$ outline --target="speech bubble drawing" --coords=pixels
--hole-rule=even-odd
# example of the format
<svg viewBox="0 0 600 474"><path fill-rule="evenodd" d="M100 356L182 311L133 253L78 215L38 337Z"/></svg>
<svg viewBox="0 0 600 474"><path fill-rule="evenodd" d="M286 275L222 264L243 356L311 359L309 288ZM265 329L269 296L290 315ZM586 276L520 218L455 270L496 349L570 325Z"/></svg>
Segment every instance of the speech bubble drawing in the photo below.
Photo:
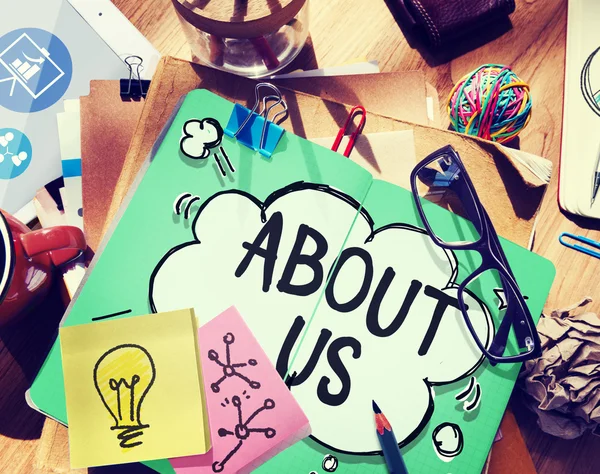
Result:
<svg viewBox="0 0 600 474"><path fill-rule="evenodd" d="M379 454L381 449L373 427L371 400L376 398L384 409L401 446L408 444L424 429L434 410L435 386L454 382L472 374L483 359L464 322L456 300L457 261L453 253L437 247L423 230L407 224L393 224L374 231L372 218L364 208L356 219L358 203L340 192L319 184L295 183L272 194L263 202L242 191L226 191L215 195L202 204L192 224L193 239L168 251L158 264L150 280L149 298L153 311L167 311L175 308L194 307L201 324L235 304L281 376L295 374L288 385L310 420L313 439L337 452L356 454ZM490 340L494 328L487 308L472 295L466 300L475 329L483 340ZM345 235L354 221L351 235Z"/></svg>

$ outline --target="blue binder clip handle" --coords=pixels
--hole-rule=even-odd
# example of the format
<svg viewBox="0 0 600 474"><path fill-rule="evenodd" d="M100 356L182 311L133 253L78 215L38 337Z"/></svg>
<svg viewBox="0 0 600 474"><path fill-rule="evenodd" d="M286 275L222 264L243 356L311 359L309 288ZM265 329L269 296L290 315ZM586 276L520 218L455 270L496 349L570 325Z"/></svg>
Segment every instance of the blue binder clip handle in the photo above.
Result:
<svg viewBox="0 0 600 474"><path fill-rule="evenodd" d="M266 157L271 157L285 130L275 123L279 117L287 114L287 106L278 88L270 83L259 83L255 88L255 103L252 110L238 104L235 105L224 133L230 137L236 138L239 142ZM266 95L262 100L262 110L257 114L258 107L261 105L260 94L260 88L267 88L273 91L275 95ZM279 106L283 109L275 114L272 121L269 120L270 111Z"/></svg>

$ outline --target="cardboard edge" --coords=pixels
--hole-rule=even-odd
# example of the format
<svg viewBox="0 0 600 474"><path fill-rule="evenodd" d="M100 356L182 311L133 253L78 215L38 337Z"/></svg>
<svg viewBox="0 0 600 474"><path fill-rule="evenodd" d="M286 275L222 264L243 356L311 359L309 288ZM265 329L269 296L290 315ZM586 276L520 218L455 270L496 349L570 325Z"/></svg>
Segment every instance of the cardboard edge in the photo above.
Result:
<svg viewBox="0 0 600 474"><path fill-rule="evenodd" d="M49 414L45 412L40 408L37 405L33 400L30 393L30 388L25 391L24 397L26 402L29 407L41 414L49 418L66 427L67 427L67 425L58 419Z"/></svg>
<svg viewBox="0 0 600 474"><path fill-rule="evenodd" d="M440 132L449 133L460 137L464 141L474 141L482 148L494 157L498 155L506 159L509 164L516 170L522 179L523 184L529 188L537 188L547 186L549 182L545 182L537 177L528 169L519 163L502 149L499 144L491 141L485 140L479 137L459 133L452 130L446 130L431 126L418 124L402 120L382 114L378 114L368 111L372 115L380 117L384 117L388 119L412 128L413 130L418 128ZM341 105L351 109L354 105L333 101L292 89L284 85L279 85L280 88L295 94L319 99L325 103L329 103ZM175 58L164 58L166 62ZM185 63L186 61L180 60L176 60Z"/></svg>

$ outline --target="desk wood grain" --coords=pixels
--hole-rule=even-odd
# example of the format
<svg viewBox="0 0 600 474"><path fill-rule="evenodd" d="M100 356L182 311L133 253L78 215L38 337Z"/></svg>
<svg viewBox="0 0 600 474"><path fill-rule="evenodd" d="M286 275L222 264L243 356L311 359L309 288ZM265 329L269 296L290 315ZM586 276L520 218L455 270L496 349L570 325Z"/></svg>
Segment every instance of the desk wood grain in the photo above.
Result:
<svg viewBox="0 0 600 474"><path fill-rule="evenodd" d="M335 65L360 57L378 60L382 71L403 71L419 69L438 90L441 100L441 116L445 118L444 99L461 76L483 63L498 63L510 65L531 87L534 104L532 122L520 137L520 149L550 158L555 166L555 172L544 200L539 218L534 250L554 262L557 270L556 280L546 306L547 310L568 305L588 295L598 298L588 308L600 313L600 261L566 249L558 243L557 237L564 230L600 240L600 223L574 219L561 213L557 204L557 169L559 161L564 73L566 18L566 0L517 0L517 11L511 16L512 28L502 25L486 31L485 36L475 40L482 43L507 28L503 35L471 50L472 45L456 44L456 57L432 56L413 47L417 44L406 40L385 0L311 0L311 39L292 67L305 69ZM26 386L25 382L14 385L17 389L0 391L0 411L13 410L13 415L0 415L0 462L3 472L54 472L36 453L41 450L44 460L49 446L55 443L64 450L64 432L48 426L42 443L38 439L41 433L41 419L33 412L20 412L22 404L18 403ZM538 471L545 474L588 473L596 472L600 459L600 439L588 435L573 441L558 440L542 433L529 413L515 399L513 407ZM116 5L162 53L190 60L190 51L169 0L112 0ZM14 355L15 343L0 333L0 374L4 379L23 380L23 361ZM14 402L18 405L21 422L14 418ZM23 423L17 432L10 429L11 423ZM39 354L28 356L39 364ZM19 349L23 351L24 343L19 341ZM44 328L52 332L57 328Z"/></svg>

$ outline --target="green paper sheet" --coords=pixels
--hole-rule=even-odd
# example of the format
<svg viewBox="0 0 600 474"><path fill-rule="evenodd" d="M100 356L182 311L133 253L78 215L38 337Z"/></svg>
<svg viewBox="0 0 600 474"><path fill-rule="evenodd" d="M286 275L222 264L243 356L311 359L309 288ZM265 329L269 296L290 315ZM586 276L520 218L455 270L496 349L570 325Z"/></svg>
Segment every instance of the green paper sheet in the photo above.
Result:
<svg viewBox="0 0 600 474"><path fill-rule="evenodd" d="M410 191L373 179L370 174L344 157L289 133L284 134L271 158L266 158L226 136L215 146L213 121L193 122L213 118L225 129L234 105L204 89L188 93L103 251L96 257L93 268L63 324L76 326L95 318L131 309L121 317L193 307L201 325L234 304L282 375L297 373L290 388L311 421L313 436L292 446L257 469L257 473L322 472L325 456L334 456L339 464L336 473L387 473L378 447L370 399L376 399L392 424L411 474L439 472L480 472L512 390L520 364L491 367L478 353L459 312L447 307L435 331L431 324L437 303L456 296L454 287L478 265L477 257L468 252L443 252L424 234ZM502 244L534 318L540 314L555 274L551 262L503 239ZM42 412L67 423L60 354L57 341L29 391L30 398ZM484 308L498 303L495 294L476 295L481 315L476 326L484 333L491 323ZM440 222L455 226L453 214L436 208ZM408 294L415 297L405 316L396 317ZM472 385L472 392L465 403L454 398ZM150 466L161 472L172 472L167 461ZM182 143L185 128L192 136Z"/></svg>

